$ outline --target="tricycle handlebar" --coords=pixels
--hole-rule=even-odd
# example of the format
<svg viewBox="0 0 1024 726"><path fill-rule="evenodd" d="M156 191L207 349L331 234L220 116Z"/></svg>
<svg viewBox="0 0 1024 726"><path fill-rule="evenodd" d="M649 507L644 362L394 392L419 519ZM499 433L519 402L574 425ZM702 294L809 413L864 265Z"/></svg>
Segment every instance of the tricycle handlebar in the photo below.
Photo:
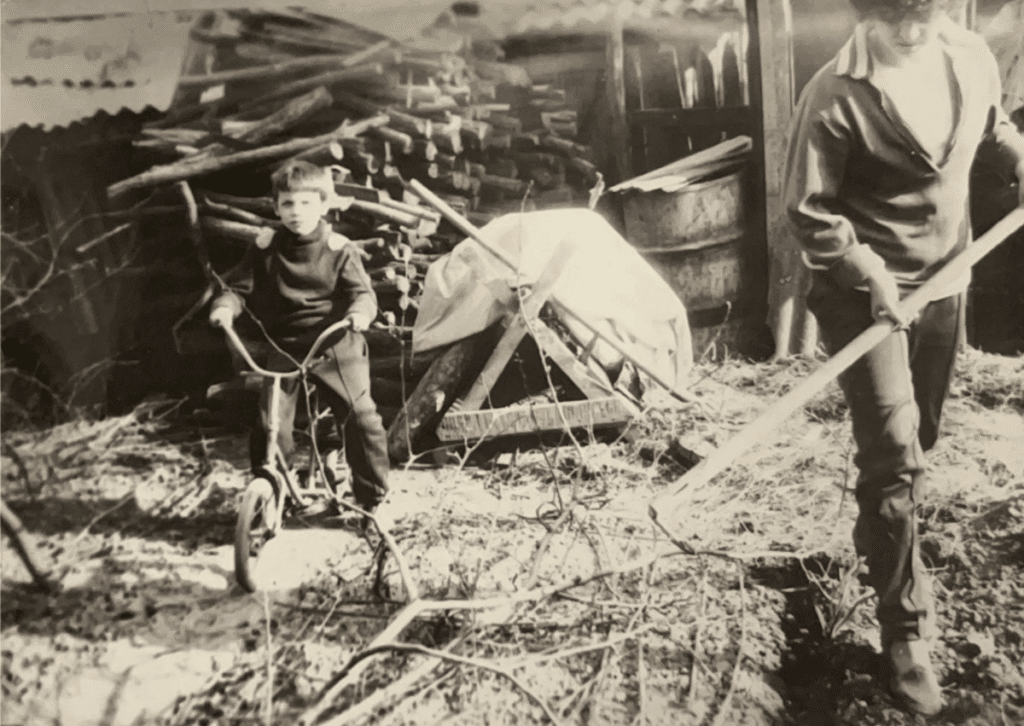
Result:
<svg viewBox="0 0 1024 726"><path fill-rule="evenodd" d="M349 320L343 320L335 323L324 330L316 339L298 368L288 372L278 372L266 370L257 364L231 324L223 326L224 333L232 346L236 349L253 371L263 376L269 377L294 378L300 375L300 373L319 352L319 348L329 336L342 329L351 328Z"/></svg>

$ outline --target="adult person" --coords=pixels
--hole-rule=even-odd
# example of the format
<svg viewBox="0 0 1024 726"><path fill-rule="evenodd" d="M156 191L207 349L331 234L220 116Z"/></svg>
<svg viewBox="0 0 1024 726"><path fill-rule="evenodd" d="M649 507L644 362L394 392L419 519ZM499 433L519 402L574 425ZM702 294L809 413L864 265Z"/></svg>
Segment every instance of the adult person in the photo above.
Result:
<svg viewBox="0 0 1024 726"><path fill-rule="evenodd" d="M860 19L850 39L830 62L817 72L800 97L791 129L784 179L785 206L813 278L807 306L817 317L827 349L834 354L878 319L891 318L899 327L839 378L851 412L856 447L858 517L854 531L854 546L867 561L869 581L878 595L877 612L892 693L911 711L929 716L942 709L941 691L930 662L929 643L935 624L930 582L920 558L916 517L924 483L925 454L937 440L940 416L961 341L968 274L936 295L914 321L903 318L898 301L932 276L972 241L968 210L969 172L979 144L988 136L1013 158L1018 179L1024 178L1024 140L1002 111L999 69L985 42L947 17L947 0L850 0Z"/></svg>

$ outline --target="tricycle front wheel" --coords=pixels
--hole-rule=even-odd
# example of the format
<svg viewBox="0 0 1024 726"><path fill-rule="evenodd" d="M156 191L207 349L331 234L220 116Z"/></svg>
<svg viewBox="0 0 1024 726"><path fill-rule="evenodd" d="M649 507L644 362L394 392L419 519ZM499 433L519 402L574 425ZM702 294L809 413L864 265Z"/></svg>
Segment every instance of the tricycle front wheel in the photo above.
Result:
<svg viewBox="0 0 1024 726"><path fill-rule="evenodd" d="M249 483L243 495L235 531L234 554L236 580L247 592L255 592L258 588L254 578L256 563L263 545L276 533L276 513L275 492L273 484L265 478L256 478Z"/></svg>

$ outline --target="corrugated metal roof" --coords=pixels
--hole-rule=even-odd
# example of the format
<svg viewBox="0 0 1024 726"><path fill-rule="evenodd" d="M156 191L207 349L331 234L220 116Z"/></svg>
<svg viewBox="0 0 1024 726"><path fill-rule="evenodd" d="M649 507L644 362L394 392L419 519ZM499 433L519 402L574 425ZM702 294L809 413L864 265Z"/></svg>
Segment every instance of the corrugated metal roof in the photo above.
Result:
<svg viewBox="0 0 1024 726"><path fill-rule="evenodd" d="M521 14L509 27L509 34L515 35L602 32L608 29L616 16L622 21L624 29L646 29L656 22L685 20L688 15L715 19L726 17L742 17L746 14L743 0L567 0L563 2L556 1L536 3Z"/></svg>
<svg viewBox="0 0 1024 726"><path fill-rule="evenodd" d="M139 113L148 106L165 111L175 91L193 19L193 14L178 12L119 15L60 20L3 22L0 52L2 75L2 127L4 131L24 124L43 127L64 126L103 111L114 115L125 108Z"/></svg>

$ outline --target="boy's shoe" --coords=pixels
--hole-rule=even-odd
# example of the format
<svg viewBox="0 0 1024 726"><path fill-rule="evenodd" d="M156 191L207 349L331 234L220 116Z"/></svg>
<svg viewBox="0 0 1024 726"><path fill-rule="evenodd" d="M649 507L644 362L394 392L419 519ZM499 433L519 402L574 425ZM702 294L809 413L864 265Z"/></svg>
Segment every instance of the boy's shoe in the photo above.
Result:
<svg viewBox="0 0 1024 726"><path fill-rule="evenodd" d="M941 690L931 664L927 641L919 639L912 641L894 640L886 651L892 671L890 687L893 694L906 708L915 713L927 716L935 715L941 711L943 706Z"/></svg>

